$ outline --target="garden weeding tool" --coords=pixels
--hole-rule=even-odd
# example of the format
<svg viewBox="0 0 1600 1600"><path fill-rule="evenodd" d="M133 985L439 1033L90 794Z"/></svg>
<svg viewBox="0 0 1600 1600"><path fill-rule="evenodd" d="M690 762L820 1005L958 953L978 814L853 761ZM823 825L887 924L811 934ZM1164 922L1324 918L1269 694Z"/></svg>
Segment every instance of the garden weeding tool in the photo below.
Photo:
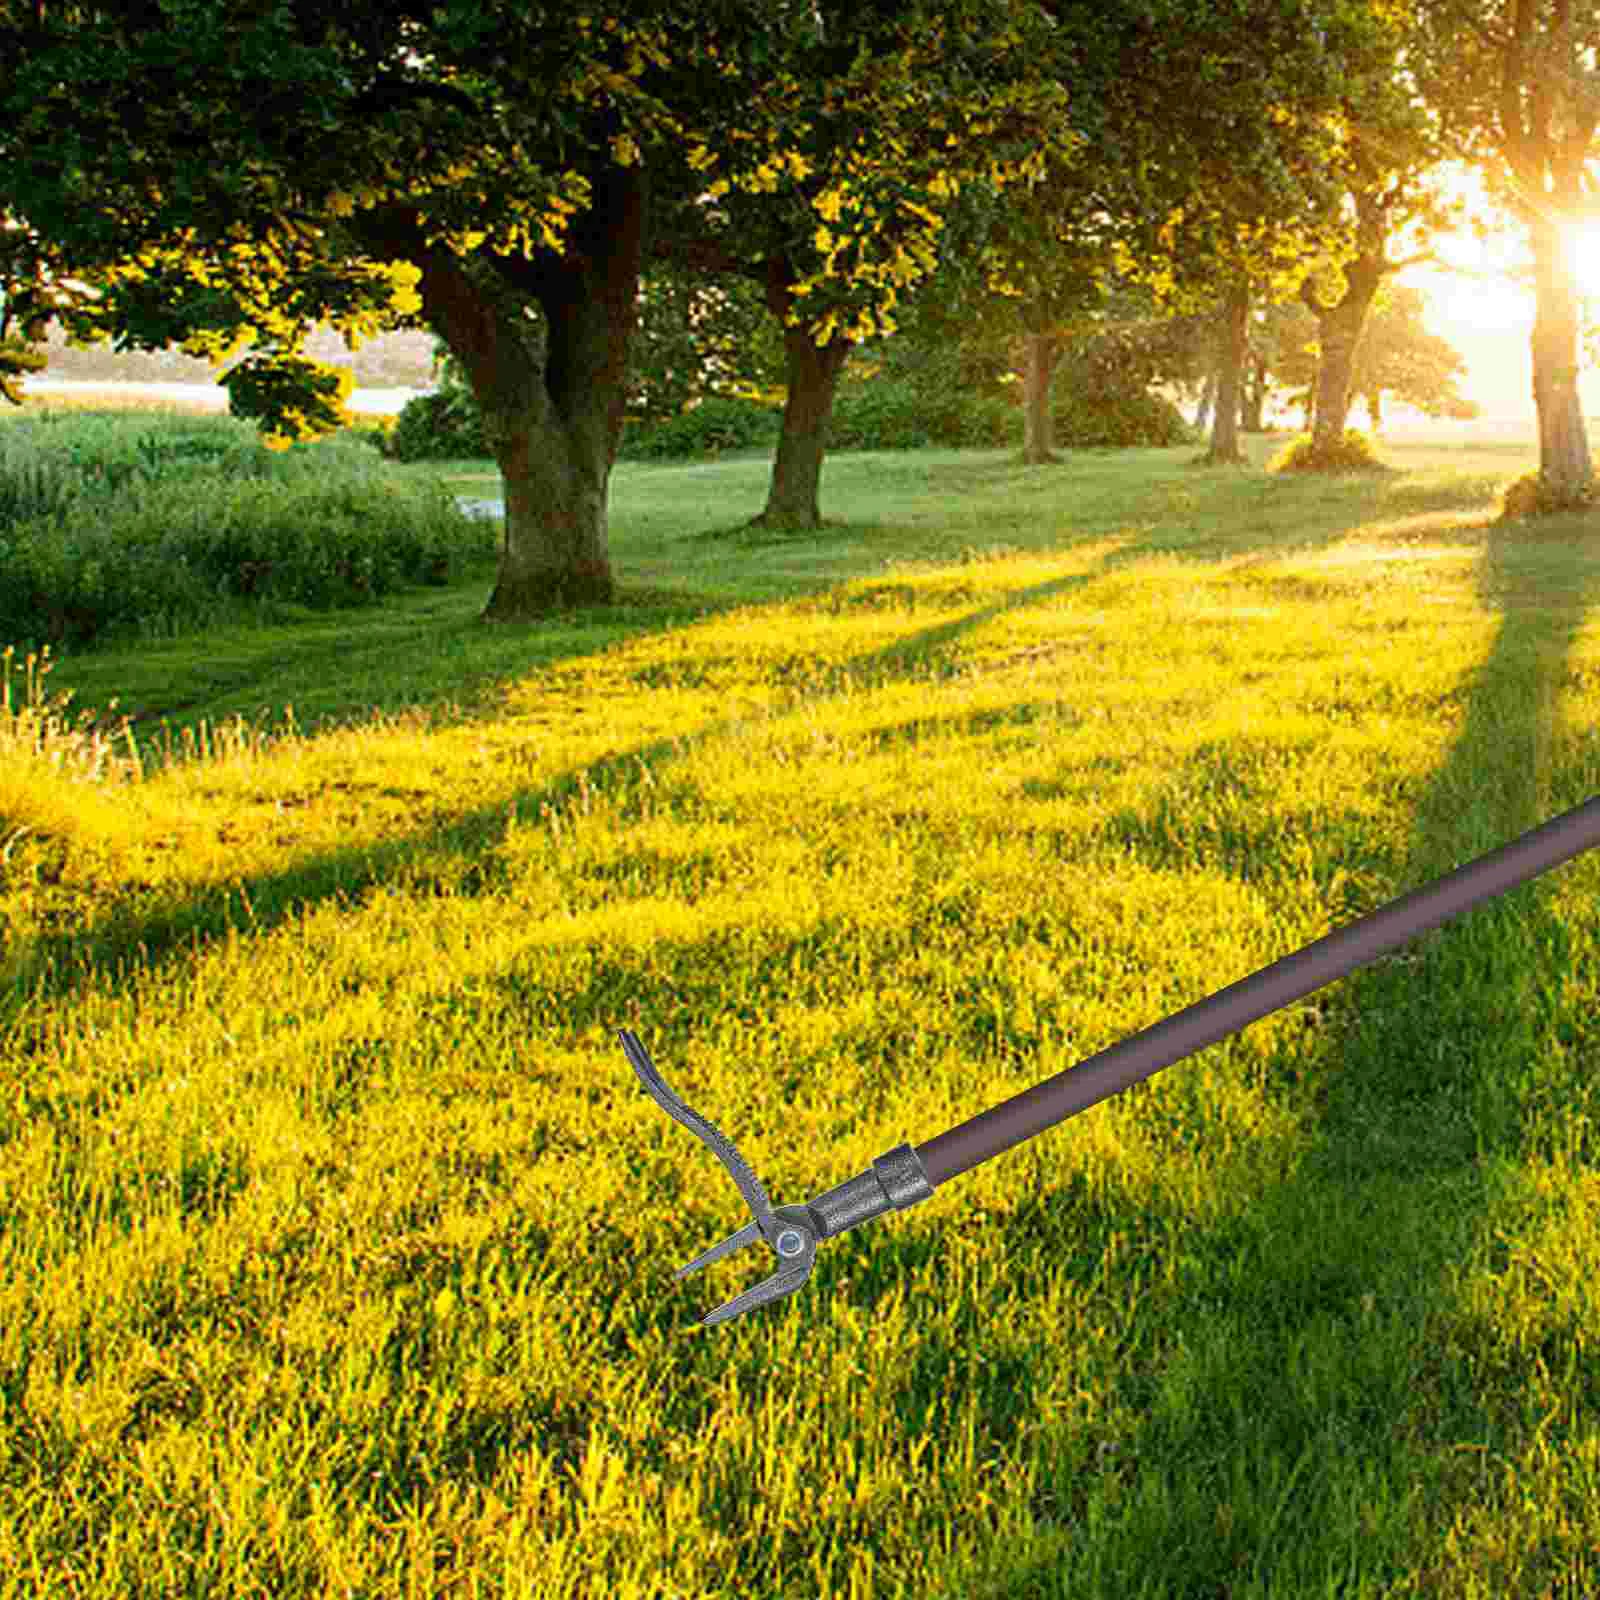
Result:
<svg viewBox="0 0 1600 1600"><path fill-rule="evenodd" d="M774 1274L704 1316L702 1327L720 1323L793 1293L811 1275L818 1243L893 1209L903 1210L929 1197L938 1186L1345 975L1490 898L1503 894L1600 843L1599 796L1447 875L1324 937L915 1147L903 1143L873 1161L870 1168L803 1205L772 1207L762 1184L729 1140L666 1085L635 1033L622 1029L620 1042L644 1087L666 1112L703 1140L729 1171L754 1220L677 1271L679 1279L762 1238L779 1258Z"/></svg>

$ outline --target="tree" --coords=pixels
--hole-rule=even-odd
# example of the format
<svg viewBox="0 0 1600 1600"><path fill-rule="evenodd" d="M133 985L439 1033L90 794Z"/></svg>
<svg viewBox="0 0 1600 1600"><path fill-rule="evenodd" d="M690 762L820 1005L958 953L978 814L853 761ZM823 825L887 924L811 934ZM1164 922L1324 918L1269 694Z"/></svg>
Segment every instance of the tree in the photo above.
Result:
<svg viewBox="0 0 1600 1600"><path fill-rule="evenodd" d="M1298 295L1267 311L1268 330L1263 343L1270 346L1267 356L1268 382L1290 391L1288 402L1304 407L1306 428L1310 429L1313 417L1319 359L1317 319Z"/></svg>
<svg viewBox="0 0 1600 1600"><path fill-rule="evenodd" d="M1047 400L1051 376L1064 346L1107 309L1117 279L1143 280L1174 310L1190 312L1225 298L1225 404L1219 405L1213 457L1238 460L1239 379L1254 279L1275 292L1277 275L1303 272L1306 251L1324 240L1335 199L1327 169L1338 135L1331 123L1344 68L1337 31L1324 26L1325 14L1342 8L1315 0L1290 0L1273 7L1164 0L1049 0L1052 58L1073 89L1069 116L1094 159L1046 165L1045 179L1024 193L1013 187L991 210L989 232L963 275L951 273L974 309L995 295L1011 298L1025 340L1025 461L1051 462Z"/></svg>
<svg viewBox="0 0 1600 1600"><path fill-rule="evenodd" d="M722 248L740 263L763 262L768 302L823 355L845 329L875 329L899 286L918 277L940 220L899 177L903 150L944 139L946 174L979 165L995 109L1022 127L1032 115L1020 41L1031 13L1021 0L972 0L959 7L858 7L838 19L827 67L849 52L849 100L832 111L858 124L847 158L808 196L805 103L818 95L816 43L799 37L790 11L753 0L631 0L625 19L559 3L325 8L291 0L268 11L233 0L192 0L178 12L119 2L96 7L92 19L0 10L0 52L15 65L0 112L13 151L4 199L103 292L95 306L64 315L69 331L157 350L175 342L223 361L258 335L265 348L225 374L231 406L285 445L341 425L347 378L297 355L307 327L326 319L355 338L394 327L431 327L463 367L504 480L507 534L485 620L532 620L555 606L609 602L615 593L605 532L609 472L623 424L629 347L643 267L707 186L784 197L791 216L783 258L729 228ZM542 315L546 350L539 357L529 329Z"/></svg>
<svg viewBox="0 0 1600 1600"><path fill-rule="evenodd" d="M23 400L18 380L45 367L47 359L34 348L44 337L45 269L33 243L20 226L8 220L0 226L0 396L13 405L22 406Z"/></svg>
<svg viewBox="0 0 1600 1600"><path fill-rule="evenodd" d="M1460 207L1447 207L1431 177L1447 150L1438 119L1419 99L1403 66L1413 42L1406 9L1377 10L1371 26L1349 44L1352 71L1340 106L1347 132L1337 166L1344 189L1349 251L1345 261L1304 277L1300 298L1316 319L1319 353L1315 398L1308 408L1312 421L1312 445L1304 465L1340 467L1340 447L1353 388L1356 357L1373 303L1387 277L1433 256L1429 249L1417 248L1397 259L1389 256L1390 241L1404 233L1423 241L1459 214Z"/></svg>
<svg viewBox="0 0 1600 1600"><path fill-rule="evenodd" d="M59 262L32 230L10 216L0 215L0 397L18 408L25 403L19 380L44 370L49 362L40 349L52 314L65 307L85 304L97 294L92 286L67 275Z"/></svg>
<svg viewBox="0 0 1600 1600"><path fill-rule="evenodd" d="M637 304L637 321L628 354L626 417L644 426L676 417L700 401L710 397L759 398L781 389L785 374L784 344L757 292L741 280L711 286L658 265L641 280ZM470 414L476 417L476 405L464 370L442 339L434 340L433 381L461 399ZM542 356L544 331L540 321L530 334L535 351Z"/></svg>
<svg viewBox="0 0 1600 1600"><path fill-rule="evenodd" d="M1447 341L1429 331L1422 320L1425 303L1422 292L1386 277L1378 288L1351 363L1349 392L1365 400L1374 427L1380 426L1383 394L1389 393L1432 416L1462 418L1477 415L1477 408L1459 393L1456 381L1466 373L1465 360ZM1270 381L1291 391L1290 402L1305 407L1307 428L1311 427L1319 392L1318 320L1299 299L1271 309L1271 336L1264 344Z"/></svg>
<svg viewBox="0 0 1600 1600"><path fill-rule="evenodd" d="M1479 409L1458 393L1457 382L1467 371L1465 360L1446 340L1428 330L1423 323L1424 298L1419 290L1390 282L1380 289L1355 357L1351 389L1365 399L1373 429L1381 425L1381 398L1386 392L1434 417L1471 418Z"/></svg>
<svg viewBox="0 0 1600 1600"><path fill-rule="evenodd" d="M783 338L755 285L745 278L731 276L708 285L704 279L655 263L642 282L638 327L630 348L630 413L642 421L659 421L679 414L703 399L714 397L754 397L782 387L787 372Z"/></svg>
<svg viewBox="0 0 1600 1600"><path fill-rule="evenodd" d="M1275 8L1220 5L1207 13L1211 33L1188 45L1194 61L1192 91L1151 127L1151 160L1177 180L1172 206L1148 219L1151 236L1135 263L1179 310L1191 310L1208 298L1215 307L1219 359L1210 446L1204 462L1232 463L1243 459L1238 440L1252 307L1258 299L1275 302L1297 285L1309 256L1321 250L1337 254L1338 193L1333 173L1344 130L1338 113L1355 45L1370 22L1367 6L1288 0ZM1157 52L1174 48L1164 39L1151 42Z"/></svg>
<svg viewBox="0 0 1600 1600"><path fill-rule="evenodd" d="M782 529L820 526L819 483L828 423L840 374L854 346L894 332L897 306L936 269L939 241L964 193L981 179L993 191L1021 174L1036 180L1046 165L1080 144L1062 119L1063 90L1037 63L1038 14L1025 6L1005 32L985 35L973 8L940 7L916 43L898 6L875 22L858 7L814 6L797 75L784 81L781 114L795 131L787 165L774 164L765 183L713 182L693 212L660 232L654 253L681 266L746 277L760 286L767 307L783 324L788 369L783 424L766 505L752 523ZM856 272L880 286L879 300L850 317L814 298L853 256ZM894 126L868 129L862 109L873 102L892 107ZM894 160L875 164L870 147L885 142Z"/></svg>
<svg viewBox="0 0 1600 1600"><path fill-rule="evenodd" d="M902 333L874 348L892 372L915 375L920 384L956 383L1000 392L1003 377L1023 409L1023 463L1035 465L1055 463L1049 403L1051 381L1066 345L1084 334L1107 305L1110 244L1077 224L1063 228L1054 213L1066 181L1059 169L1039 185L1030 205L980 182L969 186L946 220L936 268L920 286ZM1027 257L1026 289L1018 289L1005 274ZM1074 113L1082 112L1082 100L1075 96Z"/></svg>
<svg viewBox="0 0 1600 1600"><path fill-rule="evenodd" d="M1481 167L1489 193L1526 227L1533 259L1536 312L1532 336L1533 392L1541 441L1536 510L1556 511L1589 505L1594 497L1595 481L1578 389L1579 298L1574 261L1576 231L1593 213L1597 189L1591 169L1600 114L1600 12L1570 0L1417 0L1419 27L1409 60L1422 94L1440 117L1454 146Z"/></svg>

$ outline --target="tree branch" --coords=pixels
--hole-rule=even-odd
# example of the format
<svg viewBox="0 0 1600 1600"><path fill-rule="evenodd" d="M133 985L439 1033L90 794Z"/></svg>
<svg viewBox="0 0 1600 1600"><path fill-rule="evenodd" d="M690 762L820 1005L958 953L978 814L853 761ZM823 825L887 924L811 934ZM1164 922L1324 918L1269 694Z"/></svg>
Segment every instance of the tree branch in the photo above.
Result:
<svg viewBox="0 0 1600 1600"><path fill-rule="evenodd" d="M1319 318L1331 315L1335 308L1322 302L1316 292L1311 277L1307 276L1300 284L1299 297L1311 313Z"/></svg>
<svg viewBox="0 0 1600 1600"><path fill-rule="evenodd" d="M669 237L656 237L651 241L648 252L652 259L709 273L726 273L744 277L764 286L767 281L767 265L764 260L750 261L734 256L724 243L708 236L676 235Z"/></svg>
<svg viewBox="0 0 1600 1600"><path fill-rule="evenodd" d="M1500 99L1501 130L1508 162L1521 181L1527 182L1526 170L1531 166L1531 134L1524 117L1521 97L1525 84L1525 56L1528 32L1531 25L1532 0L1518 0L1512 35L1502 44Z"/></svg>
<svg viewBox="0 0 1600 1600"><path fill-rule="evenodd" d="M1416 253L1400 261L1389 261L1386 257L1379 262L1379 272L1385 275L1402 271L1412 266L1423 264L1440 265L1436 252L1429 250Z"/></svg>
<svg viewBox="0 0 1600 1600"><path fill-rule="evenodd" d="M377 79L371 86L357 94L345 107L349 113L364 114L400 108L419 100L435 100L449 105L475 119L482 116L482 110L476 101L459 88L447 83L416 81L384 77Z"/></svg>

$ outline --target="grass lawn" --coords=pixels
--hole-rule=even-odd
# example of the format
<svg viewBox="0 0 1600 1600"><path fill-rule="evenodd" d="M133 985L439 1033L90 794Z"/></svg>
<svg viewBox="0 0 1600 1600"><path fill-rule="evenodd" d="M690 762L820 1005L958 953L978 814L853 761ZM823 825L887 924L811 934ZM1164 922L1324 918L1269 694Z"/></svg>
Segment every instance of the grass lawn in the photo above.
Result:
<svg viewBox="0 0 1600 1600"><path fill-rule="evenodd" d="M61 658L45 687L91 718L77 740L32 697L0 725L0 1597L257 1595L1042 1600L1600 1594L1600 1182L1599 851L1582 857L891 1215L823 1244L811 1283L777 1308L706 1331L693 1319L773 1267L765 1249L676 1284L672 1270L748 1219L720 1164L638 1090L616 1030L637 1029L670 1083L734 1139L780 1204L805 1200L1600 792L1600 518L1496 524L1495 493L1533 463L1531 443L1391 445L1392 474L1305 481L1261 469L1282 441L1252 438L1250 469L1197 471L1192 449L1072 455L1058 468L1021 468L1000 451L838 455L826 462L820 535L755 534L768 460L618 467L610 505L619 604L519 629L479 625L493 570L354 612ZM112 723L132 709L139 760L93 772L84 740ZM499 493L483 462L417 465L465 496Z"/></svg>

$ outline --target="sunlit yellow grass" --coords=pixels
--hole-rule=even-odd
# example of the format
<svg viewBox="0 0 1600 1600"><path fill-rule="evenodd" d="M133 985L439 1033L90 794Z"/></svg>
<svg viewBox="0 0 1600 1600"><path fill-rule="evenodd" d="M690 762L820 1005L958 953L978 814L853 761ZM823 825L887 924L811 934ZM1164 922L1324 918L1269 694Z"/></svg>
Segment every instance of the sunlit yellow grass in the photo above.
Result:
<svg viewBox="0 0 1600 1600"><path fill-rule="evenodd" d="M636 1090L615 1030L638 1027L669 1080L733 1137L780 1203L810 1198L904 1140L923 1140L1588 796L1600 775L1600 634L1587 616L1594 569L1575 540L1553 610L1491 601L1484 568L1523 570L1459 509L1355 524L1299 549L1265 533L1202 559L1072 521L1066 493L1039 501L1031 547L994 560L897 563L788 603L758 603L544 663L450 726L401 718L225 747L133 777L43 778L16 742L0 750L0 817L18 839L4 887L14 998L0 1059L1 1374L0 1565L0 1594L49 1593L75 1561L79 1592L592 1595L1208 1594L1252 1576L1307 1595L1347 1557L1374 1593L1532 1593L1600 1531L1582 1330L1600 1245L1583 1145L1597 982L1592 857L1400 962L1292 1008L889 1218L823 1246L816 1278L782 1309L697 1334L691 1318L771 1267L750 1257L677 1286L670 1270L746 1220L719 1164ZM1192 515L1198 536L1225 540L1256 492L1248 476ZM1523 1485L1489 1490L1458 1448L1481 1433ZM69 985L56 959L71 945L93 955ZM1534 1413L1567 1407L1553 1451Z"/></svg>

